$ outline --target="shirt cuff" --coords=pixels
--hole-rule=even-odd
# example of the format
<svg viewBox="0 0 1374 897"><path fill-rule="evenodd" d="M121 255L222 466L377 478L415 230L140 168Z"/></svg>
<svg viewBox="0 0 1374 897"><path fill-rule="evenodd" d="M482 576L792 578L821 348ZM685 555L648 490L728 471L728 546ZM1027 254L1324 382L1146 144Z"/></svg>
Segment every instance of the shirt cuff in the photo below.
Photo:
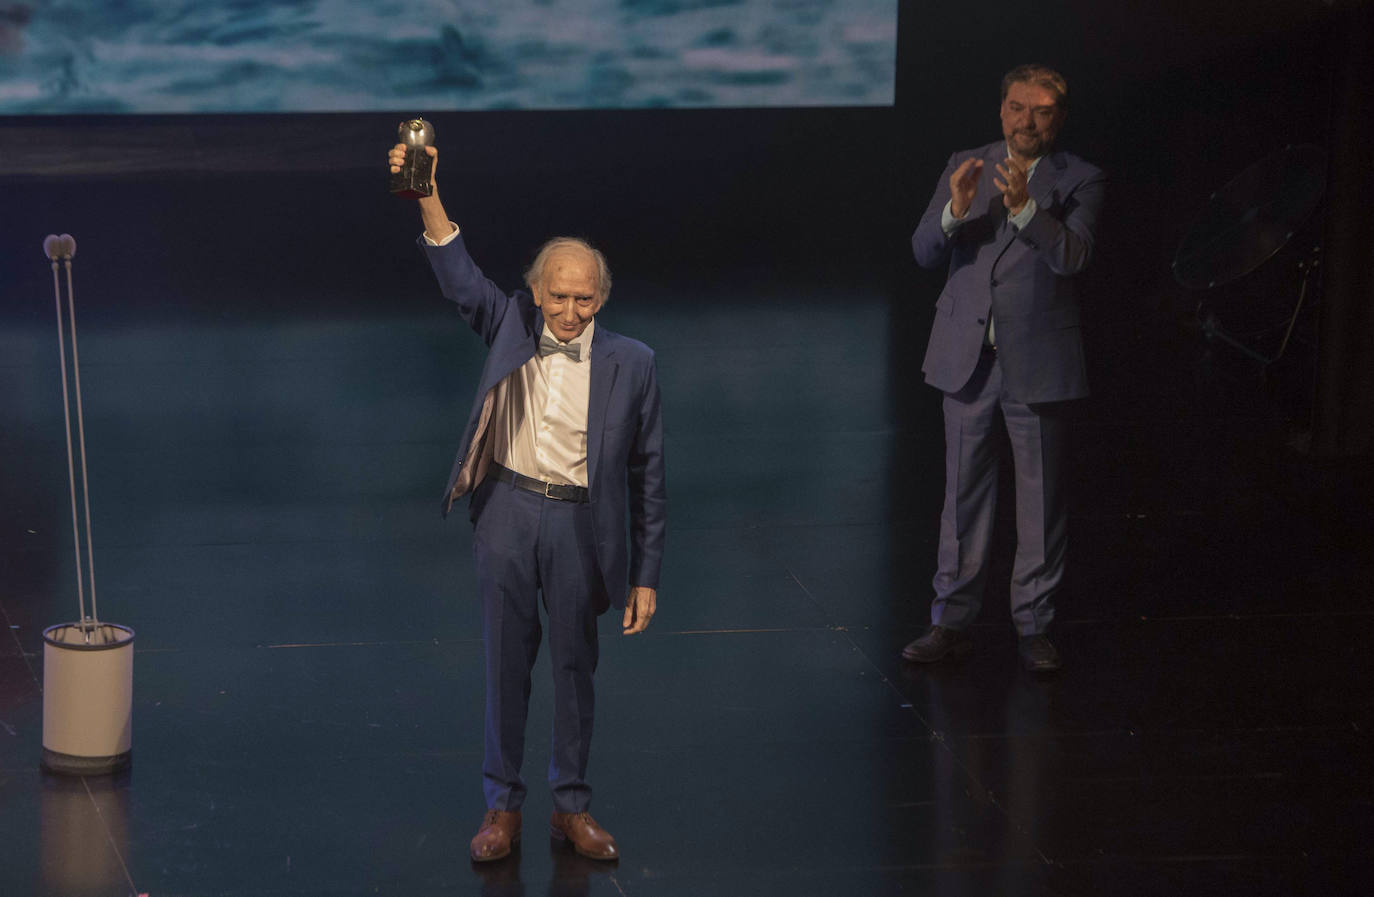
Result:
<svg viewBox="0 0 1374 897"><path fill-rule="evenodd" d="M455 239L459 234L459 229L457 225L450 221L450 224L453 228L450 234L438 241L436 241L429 237L428 232L422 232L422 236L426 244L430 246L443 246L447 245Z"/></svg>
<svg viewBox="0 0 1374 897"><path fill-rule="evenodd" d="M949 236L963 224L966 219L960 219L955 217L952 212L952 199L946 203L942 212L941 219L941 228L945 235Z"/></svg>
<svg viewBox="0 0 1374 897"><path fill-rule="evenodd" d="M1025 227L1034 215L1038 207L1033 198L1028 198L1025 205L1020 212L1015 215L1009 215L1006 221L1019 231Z"/></svg>

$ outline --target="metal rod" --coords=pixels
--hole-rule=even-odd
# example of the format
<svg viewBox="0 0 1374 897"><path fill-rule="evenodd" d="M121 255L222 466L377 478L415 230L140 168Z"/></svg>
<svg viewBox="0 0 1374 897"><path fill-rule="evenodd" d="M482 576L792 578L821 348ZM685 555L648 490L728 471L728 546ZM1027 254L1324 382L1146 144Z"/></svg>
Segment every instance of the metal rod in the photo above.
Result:
<svg viewBox="0 0 1374 897"><path fill-rule="evenodd" d="M1275 361L1285 353L1299 315L1303 307L1308 286L1309 276L1313 267L1304 263L1299 265L1303 273L1298 299L1292 315L1289 321L1279 348L1273 360Z"/></svg>
<svg viewBox="0 0 1374 897"><path fill-rule="evenodd" d="M95 626L99 627L93 553L93 536L90 511L87 456L84 432L84 418L75 314L73 277L71 259L67 258L64 263L66 269L69 316L74 381L76 401L82 482L82 494L84 503L87 568L89 578L91 605L91 616Z"/></svg>
<svg viewBox="0 0 1374 897"><path fill-rule="evenodd" d="M86 620L84 596L84 579L81 560L81 544L76 496L75 469L72 442L70 412L70 402L67 381L67 370L65 344L65 335L63 329L61 292L58 261L54 258L52 265L62 387L64 417L71 503L73 538L81 624Z"/></svg>
<svg viewBox="0 0 1374 897"><path fill-rule="evenodd" d="M1215 314L1208 313L1200 322L1204 335L1209 339L1219 339L1246 355L1267 367L1275 363L1285 354L1304 304L1310 276L1319 263L1315 260L1310 263L1305 261L1298 262L1298 268L1302 273L1299 292L1294 308L1286 323L1284 334L1275 355L1267 356L1248 346L1228 334L1222 327ZM1197 314L1201 314L1204 300L1199 300ZM1314 257L1321 247L1314 247Z"/></svg>

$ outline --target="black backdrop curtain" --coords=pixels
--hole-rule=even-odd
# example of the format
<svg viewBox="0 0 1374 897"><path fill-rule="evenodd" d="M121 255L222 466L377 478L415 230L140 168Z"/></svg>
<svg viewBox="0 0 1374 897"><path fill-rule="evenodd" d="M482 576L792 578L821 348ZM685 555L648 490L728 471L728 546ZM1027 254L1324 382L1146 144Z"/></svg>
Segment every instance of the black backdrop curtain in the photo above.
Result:
<svg viewBox="0 0 1374 897"><path fill-rule="evenodd" d="M1331 458L1363 454L1374 448L1374 175L1371 171L1369 148L1374 145L1374 128L1367 108L1368 86L1374 82L1374 6L1360 2L1341 14L1345 21L1337 29L1336 45L1339 56L1335 70L1331 155L1323 306L1319 324L1319 350L1311 445L1314 455Z"/></svg>

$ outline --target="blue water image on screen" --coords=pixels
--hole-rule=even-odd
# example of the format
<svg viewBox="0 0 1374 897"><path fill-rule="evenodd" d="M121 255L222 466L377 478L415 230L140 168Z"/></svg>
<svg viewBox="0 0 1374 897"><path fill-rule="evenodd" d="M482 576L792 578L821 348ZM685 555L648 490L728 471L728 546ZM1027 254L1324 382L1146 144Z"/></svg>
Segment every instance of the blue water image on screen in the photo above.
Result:
<svg viewBox="0 0 1374 897"><path fill-rule="evenodd" d="M359 0L199 0L0 0L0 114L287 112L668 107L873 106L893 103L898 0Z"/></svg>

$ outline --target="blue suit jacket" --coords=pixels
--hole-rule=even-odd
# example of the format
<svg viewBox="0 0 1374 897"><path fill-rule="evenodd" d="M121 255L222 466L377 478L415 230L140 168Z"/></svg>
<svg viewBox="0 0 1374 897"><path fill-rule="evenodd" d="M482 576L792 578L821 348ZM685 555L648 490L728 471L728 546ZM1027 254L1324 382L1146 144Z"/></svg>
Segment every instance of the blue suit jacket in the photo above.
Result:
<svg viewBox="0 0 1374 897"><path fill-rule="evenodd" d="M948 278L936 305L936 314L923 366L927 382L945 392L957 392L967 383L977 366L990 311L994 318L996 341L1005 384L1012 396L1025 404L1082 398L1088 391L1081 333L1080 308L1073 277L1084 269L1092 256L1094 232L1106 184L1101 170L1067 152L1052 152L1040 160L1028 188L1039 209L1019 233L1007 223L1002 197L994 185L995 165L1006 158L1005 142L999 141L977 149L952 154L928 207L911 238L916 261L927 268L948 264ZM972 156L985 160L976 195L964 223L949 237L941 227L942 212L950 197L949 178L958 165Z"/></svg>
<svg viewBox="0 0 1374 897"><path fill-rule="evenodd" d="M666 525L666 492L660 399L653 353L646 345L608 330L597 323L590 352L591 370L587 438L590 506L595 528L597 559L609 603L623 609L630 585L658 588ZM446 516L454 501L478 483L466 482L459 488L465 464L475 464L470 452L488 393L504 378L534 356L544 321L530 294L522 290L508 296L486 278L467 253L461 235L445 246L430 247L421 236L419 243L429 258L445 297L455 302L462 317L490 348L444 496L443 511ZM627 515L630 523L628 550L626 535ZM474 520L481 508L472 508Z"/></svg>

